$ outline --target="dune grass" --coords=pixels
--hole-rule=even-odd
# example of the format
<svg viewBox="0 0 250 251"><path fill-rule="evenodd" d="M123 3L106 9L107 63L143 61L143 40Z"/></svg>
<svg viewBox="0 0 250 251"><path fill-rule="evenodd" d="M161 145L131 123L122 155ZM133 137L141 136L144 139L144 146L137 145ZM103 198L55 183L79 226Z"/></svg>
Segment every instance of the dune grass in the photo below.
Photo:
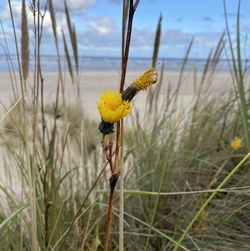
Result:
<svg viewBox="0 0 250 251"><path fill-rule="evenodd" d="M159 81L148 94L145 114L134 111L128 126L124 126L122 121L118 137L117 148L122 140L123 147L119 154L122 173L118 182L120 186L114 193L112 213L113 219L110 231L109 250L216 250L221 251L248 250L250 243L250 209L249 132L248 114L249 92L246 85L248 78L242 65L242 58L240 36L240 4L237 21L236 48L227 24L226 35L222 34L217 46L208 56L202 72L186 70L194 40L188 45L177 83L170 83L162 62ZM43 21L44 16L38 0L31 3L34 19L35 34L28 34L25 1L23 1L22 51L19 55L14 19L9 1L19 65L17 74L10 66L10 75L13 80L13 105L8 108L4 107L5 115L1 120L3 131L0 135L1 143L0 147L3 170L0 180L0 230L1 250L86 250L95 251L104 249L105 221L109 190L108 178L109 174L97 122L86 116L81 100L77 38L67 5L65 5L68 32L64 31L61 38L57 32L56 17L53 6L53 1L48 1L58 62L58 81L54 89L55 97L51 104L44 101L44 75L42 71L40 50ZM132 21L129 17L129 7L132 1L123 1L122 63L120 91L123 90L126 74L126 64L130 45L126 30L132 32ZM231 80L232 90L225 93L217 93L210 89L217 76L223 52L228 56L232 76ZM63 45L70 78L74 88L74 101L66 99L59 42ZM194 95L192 100L187 102L183 108L179 104L182 98L180 91L187 77L193 78ZM156 65L158 52L160 46L161 16L157 26L152 65ZM34 47L35 63L34 72L29 72L29 38L34 35ZM242 139L242 146L237 151L232 149L230 142L236 135ZM138 1L134 3L139 8Z"/></svg>

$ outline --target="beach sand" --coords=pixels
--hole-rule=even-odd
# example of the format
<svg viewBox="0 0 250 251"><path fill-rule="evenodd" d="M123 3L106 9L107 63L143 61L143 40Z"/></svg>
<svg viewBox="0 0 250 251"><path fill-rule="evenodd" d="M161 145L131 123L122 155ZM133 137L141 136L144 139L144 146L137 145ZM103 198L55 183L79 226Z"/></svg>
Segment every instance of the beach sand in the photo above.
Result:
<svg viewBox="0 0 250 251"><path fill-rule="evenodd" d="M112 71L89 71L89 72L80 72L80 86L83 106L87 114L94 119L98 119L97 102L102 94L104 89L111 90L119 90L120 73ZM183 76L182 83L179 94L183 101L182 104L186 105L191 100L195 94L195 89L194 84L196 79L197 86L199 86L202 74L198 72L196 78L193 72L186 72ZM231 76L225 73L217 73L212 77L207 79L203 86L210 86L209 92L214 93L224 93L230 90L233 86ZM58 78L58 73L43 73L44 81L44 95L46 104L53 104L55 101L55 95ZM9 73L1 73L0 76L1 80L0 89L0 100L7 108L13 100L13 93ZM177 87L179 77L179 73L175 72L164 72L163 83L163 90L160 94L160 99L164 99L169 85L170 85L172 89ZM70 102L74 102L75 98L73 85L70 77L67 73L63 73L63 78L65 85L66 100ZM135 100L134 105L140 110L144 109L147 91L140 92L140 97ZM142 72L128 72L126 79L126 86L133 82ZM27 82L28 89L32 92L33 76L30 76ZM3 115L4 111L0 113Z"/></svg>
<svg viewBox="0 0 250 251"><path fill-rule="evenodd" d="M79 80L80 81L81 101L85 112L88 117L93 120L100 121L97 107L97 103L103 93L104 89L118 90L119 86L120 76L119 72L89 71L91 72L81 72ZM0 96L1 107L0 112L1 123L0 127L4 133L5 122L8 116L4 117L8 110L15 101L9 74L7 73L1 73ZM194 86L194 74L190 72L186 72L183 77L179 93L179 100L177 103L179 111L192 106L188 106L192 101L196 94ZM212 95L227 92L233 87L230 75L223 73L217 73L214 77L204 83L205 87L210 86L209 91ZM51 107L55 102L55 96L58 79L58 73L43 73L44 83L44 96L45 104ZM172 90L178 85L179 74L175 72L164 72L163 85L162 91L159 96L159 103L165 99L168 89L168 84ZM63 76L63 81L65 84L65 97L68 104L76 102L75 88L68 74L64 73ZM147 95L147 91L143 91L138 94L133 101L133 113L135 110L144 112L145 108ZM142 72L128 72L126 80L126 86L132 83ZM4 173L4 156L1 152L6 150L0 147L0 170L2 177L7 177ZM27 88L30 94L32 93L33 83L33 78L31 75L27 82ZM12 186L17 186L16 191L20 191L19 187L18 176L9 183ZM197 83L200 83L201 73L198 73L196 77ZM129 116L130 119L126 119L126 123L129 124L133 116ZM0 178L0 183L4 184L4 180ZM22 95L19 89L19 97ZM155 89L155 86L150 87ZM27 100L30 95L27 95ZM17 84L19 79L17 78Z"/></svg>

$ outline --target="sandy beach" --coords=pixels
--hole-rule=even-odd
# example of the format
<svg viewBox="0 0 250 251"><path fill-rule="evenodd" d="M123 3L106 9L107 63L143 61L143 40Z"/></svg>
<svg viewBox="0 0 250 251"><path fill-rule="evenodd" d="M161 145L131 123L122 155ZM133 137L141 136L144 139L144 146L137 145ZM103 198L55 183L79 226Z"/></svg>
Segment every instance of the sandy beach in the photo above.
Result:
<svg viewBox="0 0 250 251"><path fill-rule="evenodd" d="M80 73L80 86L83 105L86 112L89 115L94 119L98 119L99 117L97 107L97 102L102 94L104 89L111 90L117 90L119 85L120 77L120 73L113 71L89 71ZM183 76L179 93L181 104L185 105L192 99L195 94L195 77L197 84L197 89L200 84L202 74L198 72L196 78L193 72L186 72ZM233 87L231 76L226 73L217 73L210 78L207 78L204 84L204 88L209 86L209 92L213 93L224 93ZM54 104L56 86L58 79L58 73L43 73L44 81L44 88L45 104ZM1 73L0 98L1 103L8 107L13 100L13 95L9 73ZM169 72L165 71L163 79L163 90L160 94L160 99L164 99L165 96L168 89L169 84L172 90L178 85L179 73L175 72ZM75 100L74 89L70 76L66 73L63 73L63 80L65 84L66 101L72 102ZM140 97L135 100L134 105L137 109L142 110L144 109L147 91L140 93ZM135 72L131 71L127 73L126 86L133 82L142 72ZM30 76L27 82L28 88L32 93L33 78L34 77ZM4 114L3 110L0 114ZM17 80L18 82L18 75Z"/></svg>
<svg viewBox="0 0 250 251"><path fill-rule="evenodd" d="M119 90L120 73L113 71L89 71L87 72L81 72L79 80L80 82L81 100L86 116L92 120L99 122L100 119L97 107L97 103L103 93L103 89L112 90ZM181 86L179 92L178 99L176 104L179 112L184 110L189 107L193 107L191 105L196 93L195 89L198 89L201 81L202 74L198 73L196 77L197 86L195 87L194 73L190 72L186 72L183 76ZM1 73L0 95L1 109L0 108L1 123L0 127L5 129L5 123L8 119L8 116L5 116L8 111L15 101L12 89L11 81L9 73ZM207 88L209 85L209 93L217 95L227 93L233 86L230 75L223 73L217 73L211 78L207 78L204 84L204 95L207 95ZM58 80L58 73L43 73L44 83L44 92L45 106L52 108L55 103L56 95L56 88ZM159 96L158 101L160 106L166 96L169 89L173 91L177 87L179 79L179 73L175 72L164 72L162 85L162 90ZM72 84L71 76L67 73L63 73L63 80L65 91L66 104L73 104L76 100L76 86ZM148 91L142 91L133 99L133 113L135 110L144 114ZM142 72L131 71L127 73L126 86L132 83ZM30 75L27 82L27 89L29 93L26 97L28 100L31 97L33 88L33 76ZM130 125L134 117L129 115L125 122ZM5 154L0 154L0 165L5 162L2 158ZM17 84L19 84L19 78L16 74ZM21 92L19 89L19 95L21 98ZM62 97L60 97L60 101L62 101Z"/></svg>

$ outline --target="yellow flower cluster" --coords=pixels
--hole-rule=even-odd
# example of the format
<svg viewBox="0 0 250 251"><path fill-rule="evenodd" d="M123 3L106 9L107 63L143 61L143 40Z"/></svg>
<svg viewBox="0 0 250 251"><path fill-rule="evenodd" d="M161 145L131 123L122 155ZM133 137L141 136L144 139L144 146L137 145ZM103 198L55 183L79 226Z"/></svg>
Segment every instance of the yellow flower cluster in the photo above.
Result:
<svg viewBox="0 0 250 251"><path fill-rule="evenodd" d="M231 146L234 151L237 151L241 146L241 139L239 137L235 137L231 142Z"/></svg>
<svg viewBox="0 0 250 251"><path fill-rule="evenodd" d="M98 108L102 121L99 126L100 131L104 134L108 134L113 132L113 124L129 114L132 108L132 103L131 101L136 94L141 90L145 90L151 85L157 82L158 74L155 68L151 68L145 72L130 85L122 94L118 92L114 91L107 91L105 90L103 95L100 100L97 104Z"/></svg>
<svg viewBox="0 0 250 251"><path fill-rule="evenodd" d="M150 69L143 73L140 77L135 80L135 87L139 90L145 90L151 85L157 82L158 74L156 71L156 70L154 67Z"/></svg>
<svg viewBox="0 0 250 251"><path fill-rule="evenodd" d="M107 91L105 90L103 95L100 100L98 104L98 109L101 117L104 122L110 123L114 123L118 121L124 117L131 111L132 107L132 102L122 100L122 98L121 93L119 93L115 91Z"/></svg>

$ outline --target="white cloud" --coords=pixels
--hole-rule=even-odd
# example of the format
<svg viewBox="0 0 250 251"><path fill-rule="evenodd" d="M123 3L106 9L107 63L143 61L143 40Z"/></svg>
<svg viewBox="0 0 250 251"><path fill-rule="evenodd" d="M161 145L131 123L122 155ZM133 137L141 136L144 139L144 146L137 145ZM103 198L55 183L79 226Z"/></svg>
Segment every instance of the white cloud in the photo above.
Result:
<svg viewBox="0 0 250 251"><path fill-rule="evenodd" d="M82 21L76 23L77 35L79 46L79 54L87 53L89 55L98 53L102 55L113 53L113 55L120 56L121 40L121 28L119 25L114 19L103 16L92 16L87 13L84 16L84 25L80 25ZM195 33L189 32L185 32L180 29L169 29L162 31L161 48L164 57L171 57L176 55L176 51L182 52L187 46L192 37L195 36L195 43L194 47L199 49L201 51L205 48L215 47L218 40L221 34L218 32L210 32L204 31ZM138 55L147 56L151 56L153 48L153 44L155 35L155 31L150 28L142 29L134 26L133 30L131 44L131 52L133 52L136 56L138 51ZM44 21L43 46L45 54L54 54L54 47L50 16L47 10ZM58 33L60 35L63 28L67 36L67 28L66 18L63 9L64 8L63 1L54 0ZM79 9L83 10L92 6L95 4L96 0L68 0L68 5L73 16L79 13ZM8 5L7 4L0 14L4 24L8 40L11 44L13 41L12 29L10 23L10 17ZM18 37L20 35L21 19L21 1L13 0L11 2L17 30ZM30 34L30 38L32 39L33 29L33 15L27 6L27 11Z"/></svg>
<svg viewBox="0 0 250 251"><path fill-rule="evenodd" d="M21 2L19 1L11 1L12 12L14 17L17 18L15 17L20 17L21 9ZM6 4L4 8L1 12L1 18L4 20L10 19L10 13L9 6L6 2Z"/></svg>
<svg viewBox="0 0 250 251"><path fill-rule="evenodd" d="M67 0L67 5L70 11L70 14L75 15L82 13L87 9L94 6L96 4L96 0ZM12 0L11 2L12 12L13 10L13 15L15 18L20 17L22 0ZM64 1L62 0L54 0L53 2L53 6L56 13L59 14L64 13ZM6 0L4 9L1 12L1 17L7 19L5 18L10 18L10 15L9 6ZM31 2L27 1L26 2L27 13L29 17L32 17L32 14L29 7L30 7L30 3ZM47 0L41 0L41 2L40 6L41 10L44 10Z"/></svg>
<svg viewBox="0 0 250 251"><path fill-rule="evenodd" d="M115 26L116 26L113 20L109 18L104 18L106 17L89 22L88 26L87 27L88 32L98 33L100 35L109 35L115 30Z"/></svg>
<svg viewBox="0 0 250 251"><path fill-rule="evenodd" d="M84 11L84 10L93 6L96 4L96 0L67 0L67 5L69 9L72 14L78 12L78 13ZM55 11L60 12L64 12L64 1L62 0L54 0L53 3L53 4ZM45 0L43 1L47 2Z"/></svg>
<svg viewBox="0 0 250 251"><path fill-rule="evenodd" d="M114 20L109 18L103 17L92 17L92 19L89 18L88 25L87 25L85 30L78 31L78 40L80 44L80 46L82 46L86 48L87 46L92 48L97 47L103 48L106 47L114 48L115 47L119 47L121 42L120 37L120 32L118 27Z"/></svg>
<svg viewBox="0 0 250 251"><path fill-rule="evenodd" d="M122 0L108 0L112 3L117 4L121 4L122 2Z"/></svg>
<svg viewBox="0 0 250 251"><path fill-rule="evenodd" d="M11 1L11 5L14 18L17 31L18 33L21 27L21 15L22 5L21 1ZM47 34L52 34L52 28L50 15L49 11L47 11L44 17L43 25L44 33ZM66 18L64 13L58 12L57 14L56 12L57 31L60 32L66 25ZM34 19L33 14L28 5L26 7L27 15L28 25L30 32L31 35L33 30L33 25ZM11 21L10 16L10 12L9 7L6 3L6 5L4 9L1 14L3 20L5 24L9 24L9 27Z"/></svg>

